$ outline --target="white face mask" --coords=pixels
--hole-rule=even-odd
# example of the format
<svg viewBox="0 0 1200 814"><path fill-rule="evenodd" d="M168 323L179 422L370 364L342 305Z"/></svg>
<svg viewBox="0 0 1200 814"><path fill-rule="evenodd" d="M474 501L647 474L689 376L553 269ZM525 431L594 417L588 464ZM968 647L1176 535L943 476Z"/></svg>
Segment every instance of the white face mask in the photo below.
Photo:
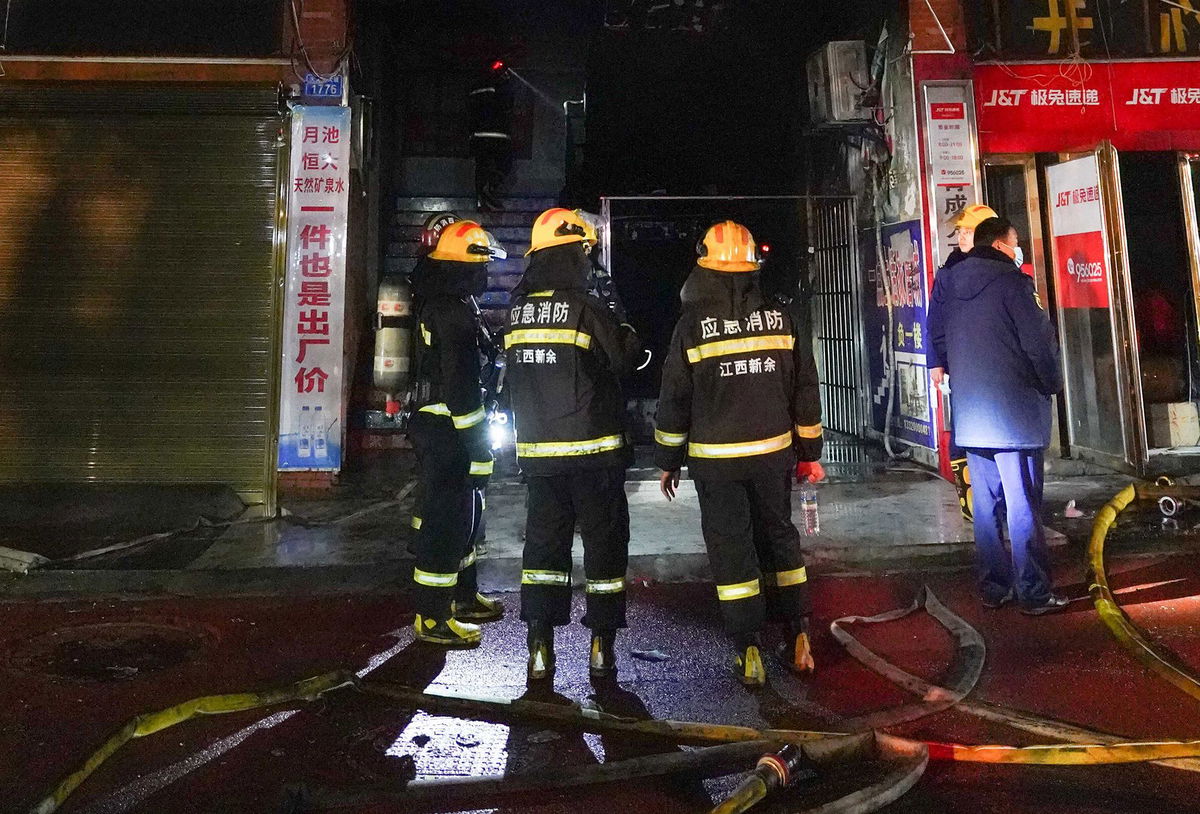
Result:
<svg viewBox="0 0 1200 814"><path fill-rule="evenodd" d="M1011 245L1006 243L1002 244L1013 250L1014 254L1013 259L1014 264L1018 267L1023 266L1023 249L1019 244L1015 245Z"/></svg>

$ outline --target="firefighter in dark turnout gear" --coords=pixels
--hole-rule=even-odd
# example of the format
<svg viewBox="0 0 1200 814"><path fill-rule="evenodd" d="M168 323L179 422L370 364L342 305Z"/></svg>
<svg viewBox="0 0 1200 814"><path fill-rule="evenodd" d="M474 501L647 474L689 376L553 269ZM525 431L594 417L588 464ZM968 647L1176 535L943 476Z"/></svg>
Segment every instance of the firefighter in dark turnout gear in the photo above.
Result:
<svg viewBox="0 0 1200 814"><path fill-rule="evenodd" d="M514 292L505 339L508 390L512 400L517 438L517 457L528 483L527 519L521 584L522 618L529 628L529 680L551 678L555 667L553 627L569 624L573 535L577 522L583 542L586 579L586 613L581 622L592 630L589 671L596 678L615 674L613 644L617 630L626 626L626 573L629 537L629 512L623 483L633 452L625 433L620 376L632 369L641 349L635 333L605 303L588 292L591 265L584 251L585 226L575 212L554 208L540 215L533 225L528 269Z"/></svg>
<svg viewBox="0 0 1200 814"><path fill-rule="evenodd" d="M757 278L760 261L751 233L740 225L728 220L710 228L698 248L699 262L682 289L683 309L664 363L655 434L655 463L663 470L662 488L671 500L686 458L699 498L702 528L727 633L735 639L739 679L750 687L765 682L759 634L769 615L788 624L788 637L781 656L792 671L806 672L814 668L807 631L810 608L806 573L797 529L791 519L791 473L798 457L797 475L815 481L825 477L821 467L822 437L818 380L810 344L799 335L786 309L764 300Z"/></svg>
<svg viewBox="0 0 1200 814"><path fill-rule="evenodd" d="M493 470L480 384L480 354L477 315L470 298L486 289L488 259L503 254L493 237L474 221L457 221L444 228L434 251L421 261L413 276L418 328L415 357L418 391L408 430L419 460L422 493L421 508L413 523L417 531L413 547L416 560L413 575L416 591L416 638L435 644L456 647L475 646L481 639L481 629L474 622L494 621L503 614L501 605L477 593L474 540L482 514L482 489Z"/></svg>

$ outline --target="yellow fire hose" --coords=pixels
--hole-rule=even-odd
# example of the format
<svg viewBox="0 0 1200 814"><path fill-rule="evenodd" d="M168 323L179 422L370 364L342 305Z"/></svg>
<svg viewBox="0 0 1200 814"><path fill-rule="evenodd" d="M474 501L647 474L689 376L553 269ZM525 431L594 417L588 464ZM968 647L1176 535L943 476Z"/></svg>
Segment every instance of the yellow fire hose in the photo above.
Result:
<svg viewBox="0 0 1200 814"><path fill-rule="evenodd" d="M1131 484L1114 496L1099 512L1094 523L1088 549L1088 563L1091 574L1090 594L1098 614L1118 642L1146 666L1162 678L1193 698L1200 701L1200 681L1191 671L1163 652L1144 635L1117 604L1109 587L1104 564L1104 544L1109 531L1115 524L1119 514L1142 492L1146 498L1163 493L1163 488L1139 490ZM1160 486L1171 487L1169 482Z"/></svg>
<svg viewBox="0 0 1200 814"><path fill-rule="evenodd" d="M964 700L978 677L974 657L961 666L953 689L938 687L893 667L865 648L848 645L852 637L838 635L839 623L835 623L835 636L869 666L924 698L925 703L900 715L864 716L863 722L898 722L956 705L965 711L1031 731L1063 732L1077 740L1094 734L1099 743L1060 743L1025 747L924 742L868 731L853 735L795 730L758 730L748 727L674 721L638 721L591 710L525 701L506 701L432 695L399 685L358 681L348 672L329 673L276 690L200 697L158 712L136 716L102 745L81 768L63 780L30 813L50 814L123 744L201 715L229 713L317 697L335 688L352 685L412 707L466 717L533 720L595 732L615 732L655 735L678 743L711 744L762 741L797 744L814 763L864 759L864 748L875 757L897 756L903 765L879 783L813 811L823 814L872 811L907 791L920 775L927 759L1002 764L1078 766L1200 758L1200 741L1123 742L1116 738L996 705ZM1171 490L1161 486L1139 490L1131 485L1120 492L1100 511L1093 526L1087 557L1092 575L1090 590L1098 614L1120 643L1157 674L1200 701L1200 679L1157 648L1124 614L1109 589L1103 561L1104 541L1120 513L1137 497L1156 497ZM947 626L963 648L982 659L981 643L966 632ZM952 615L927 592L920 603L944 624ZM850 618L837 621L883 622L913 611L914 607L867 618ZM753 792L736 804L753 805ZM745 811L735 806L720 811Z"/></svg>
<svg viewBox="0 0 1200 814"><path fill-rule="evenodd" d="M76 771L62 781L43 799L31 809L31 814L49 814L57 810L70 794L76 790L97 768L123 745L133 739L153 734L197 716L231 713L296 701L310 701L333 689L351 684L354 680L353 674L339 671L310 678L285 687L254 693L237 693L199 697L153 713L144 713L133 718L114 734Z"/></svg>

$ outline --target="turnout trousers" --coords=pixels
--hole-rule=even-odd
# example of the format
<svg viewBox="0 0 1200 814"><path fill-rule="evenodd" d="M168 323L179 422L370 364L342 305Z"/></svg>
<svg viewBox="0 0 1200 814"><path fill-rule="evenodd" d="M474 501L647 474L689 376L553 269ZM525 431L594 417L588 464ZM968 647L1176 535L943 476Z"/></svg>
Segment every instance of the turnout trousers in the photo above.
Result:
<svg viewBox="0 0 1200 814"><path fill-rule="evenodd" d="M1013 588L1019 603L1028 607L1044 604L1051 596L1048 555L1041 518L1043 487L1043 449L988 450L968 448L967 457L973 481L974 534L975 538L979 589L984 600L998 602ZM1006 518L1012 554L1005 550L1002 532Z"/></svg>
<svg viewBox="0 0 1200 814"><path fill-rule="evenodd" d="M410 549L416 559L413 575L417 614L436 620L446 620L452 617L452 602L473 600L477 590L475 539L482 518L483 502L482 489L476 489L469 474L470 457L449 417L416 412L410 421L409 434L418 458L420 489L413 520L416 532Z"/></svg>
<svg viewBox="0 0 1200 814"><path fill-rule="evenodd" d="M695 480L701 514L701 525L726 630L732 636L755 633L761 630L768 618L796 625L811 613L807 574L800 546L800 535L791 518L791 474L771 474L749 480Z"/></svg>
<svg viewBox="0 0 1200 814"><path fill-rule="evenodd" d="M532 476L528 478L527 520L521 586L521 618L526 622L561 626L569 623L573 535L577 522L583 544L586 582L586 611L581 623L594 630L613 630L626 627L626 576L629 540L629 512L625 488L625 466L566 472L551 476Z"/></svg>

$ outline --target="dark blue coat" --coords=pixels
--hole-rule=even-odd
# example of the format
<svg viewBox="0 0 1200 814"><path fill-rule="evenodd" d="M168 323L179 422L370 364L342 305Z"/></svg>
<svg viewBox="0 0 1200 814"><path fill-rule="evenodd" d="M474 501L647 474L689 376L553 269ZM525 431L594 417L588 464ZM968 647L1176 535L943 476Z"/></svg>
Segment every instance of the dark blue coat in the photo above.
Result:
<svg viewBox="0 0 1200 814"><path fill-rule="evenodd" d="M937 273L927 321L931 348L930 367L943 367L950 376L953 424L956 445L966 448L1007 449L1045 448L1050 443L1051 397L1063 388L1056 334L1036 295L1033 280L1019 270L1007 256L988 246L972 250L964 260Z"/></svg>

